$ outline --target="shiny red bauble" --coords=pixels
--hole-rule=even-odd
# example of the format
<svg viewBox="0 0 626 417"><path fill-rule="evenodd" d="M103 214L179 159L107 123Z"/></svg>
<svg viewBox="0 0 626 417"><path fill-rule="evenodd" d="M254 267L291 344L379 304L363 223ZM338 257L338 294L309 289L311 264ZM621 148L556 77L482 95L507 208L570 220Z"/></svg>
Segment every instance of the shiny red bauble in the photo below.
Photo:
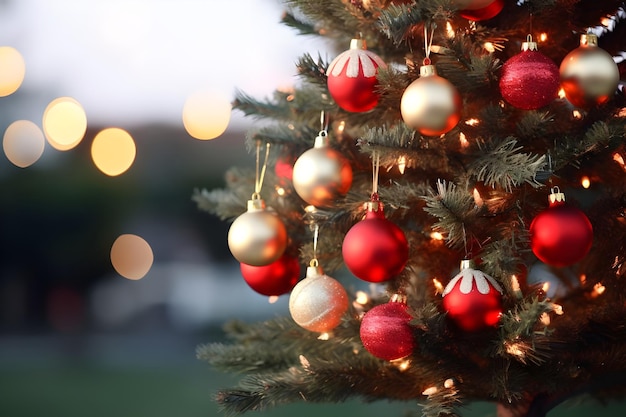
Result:
<svg viewBox="0 0 626 417"><path fill-rule="evenodd" d="M504 6L504 0L469 0L471 1L463 0L456 0L463 9L459 10L459 14L466 19L474 21L484 21L493 18L501 12Z"/></svg>
<svg viewBox="0 0 626 417"><path fill-rule="evenodd" d="M352 39L350 49L337 56L329 65L327 75L327 86L330 94L340 108L350 112L365 112L371 110L377 105L379 97L376 91L378 68L385 68L386 64L378 55L366 49L366 45L364 39Z"/></svg>
<svg viewBox="0 0 626 417"><path fill-rule="evenodd" d="M405 303L392 301L387 303L376 306L366 312L362 319L360 330L360 338L366 350L378 358L386 360L393 360L402 358L411 354L416 345L412 327L410 324L411 316Z"/></svg>
<svg viewBox="0 0 626 417"><path fill-rule="evenodd" d="M560 85L560 76L559 69L553 61L536 50L536 42L524 42L534 44L534 49L527 49L509 59L503 66L499 85L502 96L508 103L517 108L527 110L537 109L545 106L556 99Z"/></svg>
<svg viewBox="0 0 626 417"><path fill-rule="evenodd" d="M583 259L591 248L593 240L593 229L589 220L583 212L577 208L565 204L564 198L554 199L552 193L548 208L537 215L531 223L530 228L531 247L533 252L540 260L549 265L557 267L563 267L571 265Z"/></svg>
<svg viewBox="0 0 626 417"><path fill-rule="evenodd" d="M407 240L402 230L392 222L385 218L382 204L378 202L370 202L368 206L368 210L364 218L353 226L345 235L342 246L342 253L344 262L348 269L357 277L368 282L378 283L391 279L402 271L408 260L409 250Z"/></svg>
<svg viewBox="0 0 626 417"><path fill-rule="evenodd" d="M464 260L461 265L461 270L446 286L443 293L443 306L447 313L447 317L453 321L457 327L467 332L473 332L496 326L499 321L502 312L501 301L502 289L493 278L479 270L473 269L469 261Z"/></svg>
<svg viewBox="0 0 626 417"><path fill-rule="evenodd" d="M299 260L295 257L284 254L279 259L269 265L261 266L255 266L242 263L240 265L241 274L247 284L255 291L260 294L268 296L278 296L290 292L297 283L299 279L301 271Z"/></svg>

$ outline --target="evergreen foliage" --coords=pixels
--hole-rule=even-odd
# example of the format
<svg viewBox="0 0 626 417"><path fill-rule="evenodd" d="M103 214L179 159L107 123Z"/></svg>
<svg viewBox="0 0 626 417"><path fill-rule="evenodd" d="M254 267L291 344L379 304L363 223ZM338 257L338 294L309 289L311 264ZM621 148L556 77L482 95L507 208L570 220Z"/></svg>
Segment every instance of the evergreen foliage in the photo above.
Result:
<svg viewBox="0 0 626 417"><path fill-rule="evenodd" d="M364 303L355 303L328 340L297 326L289 317L256 324L231 323L225 328L233 343L201 346L197 356L224 371L245 373L238 388L221 390L216 399L228 413L236 414L296 401L339 402L355 396L366 400L417 400L425 417L452 416L462 413L462 405L475 400L498 402L502 416L541 416L567 398L586 392L598 400L621 399L626 392L626 219L626 101L623 82L608 103L575 114L563 98L539 110L520 110L504 103L497 87L502 64L518 53L529 32L548 34L538 49L558 65L566 54L578 46L579 35L591 28L600 32L599 45L615 57L624 81L626 40L626 4L621 0L505 0L502 12L492 19L473 23L460 17L453 0L287 0L283 22L302 35L328 37L340 52L348 47L350 39L360 34L389 67L378 72L380 103L368 113L348 113L335 105L326 88L327 61L304 54L297 64L301 82L290 92L279 91L262 101L237 91L234 108L264 122L247 136L250 152L258 142L273 145L265 184L279 184L271 169L278 160L291 161L311 146L320 128L320 112L326 114L332 146L349 158L355 175L350 192L331 207L305 213L305 204L287 183L282 195L267 187L262 197L286 223L291 247L298 249L303 266L313 258L311 221L321 226L315 255L329 276L342 266L341 247L343 236L362 214L362 203L369 200L372 189L372 156L380 156L379 193L387 218L403 229L409 241L410 259L402 273ZM594 245L585 259L569 268L551 268L566 293L549 297L541 284L522 279L537 260L530 250L528 228L533 218L546 207L550 188L557 187L585 212L594 227ZM453 83L463 98L462 122L441 137L425 137L403 124L399 105L404 89L419 76L418 68L425 57L424 28L434 28L431 58L438 74ZM473 334L451 327L441 306L441 292L433 280L445 284L458 270L459 261L468 255L480 262L479 268L497 280L504 289L503 312L498 327ZM360 316L398 291L407 295L417 347L407 361L386 362L373 357L363 348L359 336ZM228 172L225 190L197 191L193 197L199 207L227 220L242 214L255 186L253 170L234 168ZM582 175L593 181L589 191L580 186ZM440 232L444 241L432 238L432 232ZM580 282L567 287L571 275ZM601 25L608 15L612 27ZM447 22L454 29L453 35L446 32Z"/></svg>

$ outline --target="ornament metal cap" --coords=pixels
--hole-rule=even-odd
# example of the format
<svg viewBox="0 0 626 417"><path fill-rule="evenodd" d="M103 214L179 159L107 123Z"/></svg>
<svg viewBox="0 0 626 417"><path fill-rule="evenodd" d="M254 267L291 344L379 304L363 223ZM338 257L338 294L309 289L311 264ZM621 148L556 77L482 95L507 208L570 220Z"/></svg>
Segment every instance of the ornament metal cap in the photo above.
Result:
<svg viewBox="0 0 626 417"><path fill-rule="evenodd" d="M318 133L318 135L315 139L314 146L314 148L320 148L328 146L328 133L324 130L323 130Z"/></svg>
<svg viewBox="0 0 626 417"><path fill-rule="evenodd" d="M469 269L475 269L475 264L472 260L468 259L465 259L461 261L460 266L460 270Z"/></svg>
<svg viewBox="0 0 626 417"><path fill-rule="evenodd" d="M350 43L350 49L363 49L363 50L367 49L366 43L365 39L357 38L353 39L352 39Z"/></svg>
<svg viewBox="0 0 626 417"><path fill-rule="evenodd" d="M580 41L580 46L598 46L598 36L592 33L584 33L586 34L581 34Z"/></svg>
<svg viewBox="0 0 626 417"><path fill-rule="evenodd" d="M307 268L305 278L315 278L324 275L323 269L319 265L316 260L312 260L310 264Z"/></svg>
<svg viewBox="0 0 626 417"><path fill-rule="evenodd" d="M525 43L524 41L522 44L521 50L524 51L537 51L538 47L536 42L532 41L532 35L528 34L530 35L527 35L527 39Z"/></svg>
<svg viewBox="0 0 626 417"><path fill-rule="evenodd" d="M253 195L252 199L248 200L247 205L247 211L250 212L265 210L266 206L265 201L259 197L255 197L255 195Z"/></svg>
<svg viewBox="0 0 626 417"><path fill-rule="evenodd" d="M424 65L420 67L420 77L425 77L430 76L437 75L436 68L434 65Z"/></svg>

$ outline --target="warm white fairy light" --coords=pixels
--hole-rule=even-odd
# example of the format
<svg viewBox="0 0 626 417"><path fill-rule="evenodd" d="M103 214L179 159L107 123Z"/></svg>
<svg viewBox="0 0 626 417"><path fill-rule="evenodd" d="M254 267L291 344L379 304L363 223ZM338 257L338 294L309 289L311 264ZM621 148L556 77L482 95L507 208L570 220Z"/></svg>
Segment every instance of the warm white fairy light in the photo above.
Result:
<svg viewBox="0 0 626 417"><path fill-rule="evenodd" d="M337 129L337 133L340 134L344 132L346 123L345 121L341 121L338 125L336 129Z"/></svg>
<svg viewBox="0 0 626 417"><path fill-rule="evenodd" d="M444 290L444 286L443 285L440 281L435 278L433 278L433 284L435 288L435 295L442 294Z"/></svg>
<svg viewBox="0 0 626 417"><path fill-rule="evenodd" d="M480 124L480 120L475 118L470 118L465 121L465 124L469 126L475 126L479 124Z"/></svg>
<svg viewBox="0 0 626 417"><path fill-rule="evenodd" d="M563 307L561 305L557 304L553 304L552 307L555 314L559 315L563 315L564 313Z"/></svg>
<svg viewBox="0 0 626 417"><path fill-rule="evenodd" d="M277 185L275 188L277 195L281 197L285 196L286 192L284 188Z"/></svg>
<svg viewBox="0 0 626 417"><path fill-rule="evenodd" d="M547 293L550 287L550 283L549 282L545 282L542 286L542 291L545 293Z"/></svg>
<svg viewBox="0 0 626 417"><path fill-rule="evenodd" d="M398 168L400 173L403 174L404 174L406 166L406 157L404 156L399 156L397 162Z"/></svg>
<svg viewBox="0 0 626 417"><path fill-rule="evenodd" d="M279 300L279 296L273 295L268 297L268 302L269 304L273 304L277 302Z"/></svg>
<svg viewBox="0 0 626 417"><path fill-rule="evenodd" d="M589 177L587 176L583 176L581 179L581 186L586 189L587 189L590 187L591 183L591 181Z"/></svg>
<svg viewBox="0 0 626 417"><path fill-rule="evenodd" d="M539 42L544 42L546 41L548 37L547 33L543 32L544 33L539 34L538 39Z"/></svg>
<svg viewBox="0 0 626 417"><path fill-rule="evenodd" d="M583 115L582 114L579 110L575 109L572 111L572 115L574 119L578 120L582 119Z"/></svg>
<svg viewBox="0 0 626 417"><path fill-rule="evenodd" d="M484 202L477 188L474 188L473 191L473 198L476 206L478 207L482 207L484 204Z"/></svg>
<svg viewBox="0 0 626 417"><path fill-rule="evenodd" d="M523 357L526 355L525 354L520 344L514 342L512 343L506 342L505 344L505 348L507 352L511 355L519 357Z"/></svg>
<svg viewBox="0 0 626 417"><path fill-rule="evenodd" d="M459 138L460 144L462 148L466 148L469 146L469 142L466 138L465 134L461 132L459 136Z"/></svg>
<svg viewBox="0 0 626 417"><path fill-rule="evenodd" d="M560 89L559 89L558 93L558 97L562 99L566 98L565 97L565 92L563 88L562 88Z"/></svg>
<svg viewBox="0 0 626 417"><path fill-rule="evenodd" d="M434 240L441 241L445 238L444 237L443 234L439 232L434 231L430 233L430 238Z"/></svg>
<svg viewBox="0 0 626 417"><path fill-rule="evenodd" d="M448 389L453 388L455 384L454 383L454 379L450 378L449 378L444 381L444 387Z"/></svg>
<svg viewBox="0 0 626 417"><path fill-rule="evenodd" d="M401 371L405 371L409 368L411 364L411 360L404 358L403 358L395 360L389 362Z"/></svg>
<svg viewBox="0 0 626 417"><path fill-rule="evenodd" d="M426 388L422 393L422 395L429 396L436 394L438 392L438 388L434 386L433 386Z"/></svg>
<svg viewBox="0 0 626 417"><path fill-rule="evenodd" d="M359 291L356 292L356 297L355 301L357 304L364 305L368 303L369 301L369 297L367 293L359 290Z"/></svg>
<svg viewBox="0 0 626 417"><path fill-rule="evenodd" d="M586 282L586 274L581 274L579 277L579 281L581 285L584 285Z"/></svg>
<svg viewBox="0 0 626 417"><path fill-rule="evenodd" d="M451 23L449 21L447 22L446 23L446 35L449 39L453 39L455 36L455 32L453 27Z"/></svg>
<svg viewBox="0 0 626 417"><path fill-rule="evenodd" d="M542 324L546 326L550 325L551 321L550 316L546 313L544 311L540 317L540 319L539 319Z"/></svg>
<svg viewBox="0 0 626 417"><path fill-rule="evenodd" d="M623 156L619 153L615 152L613 155L613 160L618 163L621 167L622 169L626 170L626 163Z"/></svg>
<svg viewBox="0 0 626 417"><path fill-rule="evenodd" d="M592 291L591 296L595 298L601 295L606 291L606 287L601 283L600 282L595 284Z"/></svg>
<svg viewBox="0 0 626 417"><path fill-rule="evenodd" d="M483 48L488 52L491 53L495 52L496 48L496 47L492 42L488 42L488 41L483 44Z"/></svg>
<svg viewBox="0 0 626 417"><path fill-rule="evenodd" d="M327 332L324 332L320 334L317 339L320 340L329 340L331 336L331 334Z"/></svg>

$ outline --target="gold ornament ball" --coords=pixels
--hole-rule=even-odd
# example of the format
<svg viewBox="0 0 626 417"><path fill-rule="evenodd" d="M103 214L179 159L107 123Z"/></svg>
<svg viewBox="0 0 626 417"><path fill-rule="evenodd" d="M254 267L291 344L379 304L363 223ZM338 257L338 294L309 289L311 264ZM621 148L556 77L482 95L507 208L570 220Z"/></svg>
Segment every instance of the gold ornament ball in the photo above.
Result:
<svg viewBox="0 0 626 417"><path fill-rule="evenodd" d="M437 75L434 70L434 66L428 65L430 72L425 72L421 69L423 75L411 83L404 92L401 99L401 112L404 122L409 126L417 130L425 136L438 136L446 133L456 126L460 119L462 102L460 95L454 86L447 80Z"/></svg>
<svg viewBox="0 0 626 417"><path fill-rule="evenodd" d="M262 208L250 207L250 203L256 200L249 200L248 211L235 219L228 232L228 245L233 256L241 263L254 266L265 266L279 259L283 254L287 245L287 233L285 225L275 214Z"/></svg>
<svg viewBox="0 0 626 417"><path fill-rule="evenodd" d="M337 198L348 193L352 183L352 169L348 161L341 153L327 146L321 146L312 148L304 152L296 161L293 168L292 182L296 193L306 202L315 206L329 206Z"/></svg>
<svg viewBox="0 0 626 417"><path fill-rule="evenodd" d="M597 46L597 38L589 34L581 37L581 45L566 55L560 66L561 85L568 101L578 107L585 108L602 104L609 100L616 90L619 82L619 70L611 55L603 49Z"/></svg>
<svg viewBox="0 0 626 417"><path fill-rule="evenodd" d="M344 288L337 280L322 273L320 268L308 267L307 276L292 289L289 300L289 308L291 316L298 325L310 331L317 332L328 332L338 326L343 315L348 310L348 297Z"/></svg>

